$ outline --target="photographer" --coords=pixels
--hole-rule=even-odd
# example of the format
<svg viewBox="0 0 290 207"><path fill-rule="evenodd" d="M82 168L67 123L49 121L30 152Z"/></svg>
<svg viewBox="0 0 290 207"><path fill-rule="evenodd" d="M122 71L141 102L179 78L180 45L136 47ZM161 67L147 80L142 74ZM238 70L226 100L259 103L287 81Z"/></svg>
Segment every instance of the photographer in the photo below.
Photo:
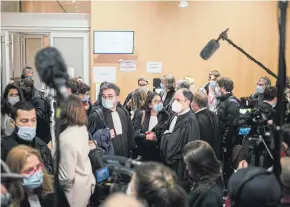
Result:
<svg viewBox="0 0 290 207"><path fill-rule="evenodd" d="M256 92L249 97L251 99L258 102L255 102L259 104L263 102L264 98L264 93L266 89L266 88L271 86L271 80L266 76L264 77L260 77L260 78L257 83L256 86Z"/></svg>
<svg viewBox="0 0 290 207"><path fill-rule="evenodd" d="M264 93L263 92L264 100L264 101L258 105L257 110L258 108L261 112L263 114L266 116L267 120L274 120L275 118L275 109L277 102L277 88L272 86L268 87L266 87Z"/></svg>

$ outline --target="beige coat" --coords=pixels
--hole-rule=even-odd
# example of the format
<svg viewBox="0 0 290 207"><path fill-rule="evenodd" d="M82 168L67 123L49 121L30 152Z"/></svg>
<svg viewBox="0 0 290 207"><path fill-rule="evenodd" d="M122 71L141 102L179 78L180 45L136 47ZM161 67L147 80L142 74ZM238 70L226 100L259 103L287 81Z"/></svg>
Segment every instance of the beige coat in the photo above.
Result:
<svg viewBox="0 0 290 207"><path fill-rule="evenodd" d="M75 126L73 127L69 127L64 131L60 135L60 154L59 175L59 179L61 187L64 191L67 199L71 207L86 207L89 201L90 196L94 191L95 183L96 183L94 175L93 176L90 160L88 156L90 150L88 144L88 134L86 126L79 127Z"/></svg>

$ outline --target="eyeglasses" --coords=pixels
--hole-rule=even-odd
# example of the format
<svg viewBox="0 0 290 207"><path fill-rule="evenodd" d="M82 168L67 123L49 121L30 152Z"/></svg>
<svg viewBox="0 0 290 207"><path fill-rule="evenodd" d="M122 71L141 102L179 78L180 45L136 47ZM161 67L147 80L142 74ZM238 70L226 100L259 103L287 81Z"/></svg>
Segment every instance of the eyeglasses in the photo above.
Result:
<svg viewBox="0 0 290 207"><path fill-rule="evenodd" d="M147 86L147 84L137 84L141 87Z"/></svg>
<svg viewBox="0 0 290 207"><path fill-rule="evenodd" d="M37 168L26 170L28 171L20 172L22 173L29 176L33 175L33 174L41 169L43 169L44 166L43 163L39 163L39 166L38 164Z"/></svg>

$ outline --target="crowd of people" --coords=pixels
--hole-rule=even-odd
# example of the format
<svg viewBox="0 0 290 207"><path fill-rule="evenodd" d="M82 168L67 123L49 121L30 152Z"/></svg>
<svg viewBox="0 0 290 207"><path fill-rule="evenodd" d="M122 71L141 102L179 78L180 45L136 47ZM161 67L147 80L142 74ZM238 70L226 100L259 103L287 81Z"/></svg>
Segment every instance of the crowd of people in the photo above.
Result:
<svg viewBox="0 0 290 207"><path fill-rule="evenodd" d="M277 90L266 76L258 80L255 92L246 98L246 105L233 94L234 84L230 78L224 77L216 70L210 71L204 87L194 91L194 79L187 77L177 82L172 74L161 76L160 93L150 90L149 80L145 77L140 77L137 81L138 87L127 95L123 104L120 99L120 88L114 83L102 82L96 103L91 103L89 86L79 77L68 79L68 98L64 101L60 117L60 133L59 137L60 159L57 163L54 113L55 115L55 101L51 95L53 91L44 91L34 87L32 67L25 67L21 78L12 79L5 89L1 99L1 159L6 162L12 173L23 175L23 179L14 181L5 178L1 183L1 201L12 206L31 207L50 206L70 206L75 207L100 206L109 207L113 206L186 207L220 207L224 205L236 207L274 207L290 205L290 157L290 125L286 124L282 129L282 137L281 160L282 172L279 179L272 173L273 160L266 154L263 166L253 166L244 144L245 136L239 136L241 109L246 108L252 103L254 108L267 118L263 128L268 129L267 123L275 123L275 109L277 101ZM95 172L98 168L95 157L104 155L121 156L142 161L141 165L136 166L125 191L113 194L103 200L99 200L100 184L96 182ZM288 123L290 95L289 90L285 90L286 118L284 122ZM59 186L54 185L56 168L58 171ZM273 150L273 137L267 141L268 147ZM55 198L56 186L61 194L56 202Z"/></svg>

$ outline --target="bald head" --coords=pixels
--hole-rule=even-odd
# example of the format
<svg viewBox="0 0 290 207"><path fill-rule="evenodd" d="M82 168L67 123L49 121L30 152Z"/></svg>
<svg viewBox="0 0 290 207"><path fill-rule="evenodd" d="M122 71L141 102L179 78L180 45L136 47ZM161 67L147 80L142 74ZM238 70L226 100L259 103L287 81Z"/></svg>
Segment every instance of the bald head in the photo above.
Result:
<svg viewBox="0 0 290 207"><path fill-rule="evenodd" d="M117 193L112 195L107 198L102 206L103 207L117 207L115 206L122 207L144 207L144 205L134 197L119 193Z"/></svg>
<svg viewBox="0 0 290 207"><path fill-rule="evenodd" d="M193 96L193 100L192 107L194 111L198 111L199 110L207 107L208 105L208 98L206 93L199 91L200 92L196 92Z"/></svg>
<svg viewBox="0 0 290 207"><path fill-rule="evenodd" d="M282 171L280 176L281 180L281 181L284 187L290 189L290 157L285 157L281 159L281 165Z"/></svg>

